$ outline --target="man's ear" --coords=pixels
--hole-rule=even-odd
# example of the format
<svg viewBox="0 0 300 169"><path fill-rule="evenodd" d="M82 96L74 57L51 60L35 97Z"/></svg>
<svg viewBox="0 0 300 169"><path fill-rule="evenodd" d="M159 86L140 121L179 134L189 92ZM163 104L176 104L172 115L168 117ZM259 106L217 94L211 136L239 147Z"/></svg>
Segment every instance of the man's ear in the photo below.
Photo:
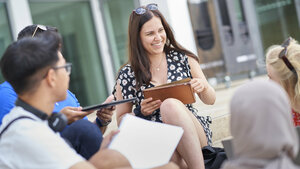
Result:
<svg viewBox="0 0 300 169"><path fill-rule="evenodd" d="M54 69L49 69L49 71L48 71L45 79L48 85L52 87L56 86L57 81L56 80L57 78L56 73Z"/></svg>

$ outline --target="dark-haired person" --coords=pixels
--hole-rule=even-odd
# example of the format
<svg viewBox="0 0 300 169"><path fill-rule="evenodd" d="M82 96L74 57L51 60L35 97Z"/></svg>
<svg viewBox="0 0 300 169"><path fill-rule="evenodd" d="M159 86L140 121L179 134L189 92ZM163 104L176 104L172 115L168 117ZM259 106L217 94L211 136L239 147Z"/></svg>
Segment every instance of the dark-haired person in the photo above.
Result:
<svg viewBox="0 0 300 169"><path fill-rule="evenodd" d="M175 153L172 158L173 161L180 165L181 168L197 169L201 168L204 169L204 163L201 148L211 142L211 132L208 126L211 118L207 117L199 116L197 110L190 104L185 105L177 99L168 99L163 102L159 100L152 100L152 98L144 99L143 90L149 88L159 85L187 78L192 78L191 85L194 91L205 104L214 104L215 100L215 91L208 83L200 67L197 56L177 43L169 25L160 12L156 4L148 4L150 5L140 7L134 10L130 15L128 33L129 40L128 44L129 48L129 62L121 68L117 78L114 94L118 100L134 97L139 98L135 105L128 103L116 106L118 123L123 115L132 111L133 106L135 106L134 111L135 115L149 120L165 123L182 127L184 129L184 133Z"/></svg>
<svg viewBox="0 0 300 169"><path fill-rule="evenodd" d="M102 135L105 131L107 126L111 120L114 107L110 108L102 109L97 112L97 119L94 124L88 121L86 115L91 112L83 112L77 99L73 93L67 90L67 95L66 99L58 102L56 102L53 112L61 112L67 116L69 125L60 133L62 137L67 139L71 143L73 148L81 155L88 160L94 153L96 153L100 147L102 140ZM0 85L0 125L1 125L3 117L14 107L17 95L10 83L6 81ZM40 25L29 25L19 32L17 39L20 40L26 37L36 37L40 35L45 32L51 31L52 32L59 32L55 27ZM113 96L109 96L105 102L110 102L113 100ZM83 120L79 120L83 118Z"/></svg>
<svg viewBox="0 0 300 169"><path fill-rule="evenodd" d="M52 115L53 110L55 103L65 99L69 81L70 67L65 61L59 50L60 43L59 36L51 34L42 38L26 38L15 42L7 48L0 62L1 71L5 79L11 84L18 95L16 106L12 109L10 113L3 118L3 122L0 129L1 133L0 140L1 147L0 164L0 168L69 168L79 166L88 168L88 164L83 163L83 158L76 154L74 150L70 149L67 144L48 127L48 122L44 117L48 117Z"/></svg>

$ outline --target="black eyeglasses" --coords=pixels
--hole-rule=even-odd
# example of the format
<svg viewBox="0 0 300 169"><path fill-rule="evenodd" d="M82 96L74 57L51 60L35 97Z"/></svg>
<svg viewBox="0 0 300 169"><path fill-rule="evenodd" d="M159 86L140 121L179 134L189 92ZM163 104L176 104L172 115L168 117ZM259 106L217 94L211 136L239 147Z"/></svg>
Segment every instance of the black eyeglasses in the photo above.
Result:
<svg viewBox="0 0 300 169"><path fill-rule="evenodd" d="M43 31L47 31L47 27L43 25L37 25L32 35L32 37L34 37L36 33L37 32L39 31L37 30Z"/></svg>
<svg viewBox="0 0 300 169"><path fill-rule="evenodd" d="M134 10L133 10L136 14L141 15L145 14L147 10L158 10L158 5L154 3L150 3L152 4L149 4L145 7L139 7Z"/></svg>
<svg viewBox="0 0 300 169"><path fill-rule="evenodd" d="M69 76L71 73L72 63L66 63L65 65L52 67L54 70L61 69L61 68L65 68L66 71Z"/></svg>
<svg viewBox="0 0 300 169"><path fill-rule="evenodd" d="M290 43L291 39L290 37L284 41L281 46L284 48L280 53L279 56L279 58L283 60L285 64L293 73L297 74L295 69L292 64L291 64L286 56L287 54L287 49Z"/></svg>

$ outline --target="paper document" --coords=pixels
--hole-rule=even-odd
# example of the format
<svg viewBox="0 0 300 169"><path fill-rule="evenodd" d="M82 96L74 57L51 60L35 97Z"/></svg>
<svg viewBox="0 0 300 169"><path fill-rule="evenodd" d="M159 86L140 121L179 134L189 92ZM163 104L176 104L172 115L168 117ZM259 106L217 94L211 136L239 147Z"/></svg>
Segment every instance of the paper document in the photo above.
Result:
<svg viewBox="0 0 300 169"><path fill-rule="evenodd" d="M110 149L116 150L123 154L129 161L132 167L142 169L155 167L163 165L168 163L179 142L181 138L183 133L183 128L166 124L145 120L135 116L126 114L121 123L119 128L120 132L115 136L109 146Z"/></svg>

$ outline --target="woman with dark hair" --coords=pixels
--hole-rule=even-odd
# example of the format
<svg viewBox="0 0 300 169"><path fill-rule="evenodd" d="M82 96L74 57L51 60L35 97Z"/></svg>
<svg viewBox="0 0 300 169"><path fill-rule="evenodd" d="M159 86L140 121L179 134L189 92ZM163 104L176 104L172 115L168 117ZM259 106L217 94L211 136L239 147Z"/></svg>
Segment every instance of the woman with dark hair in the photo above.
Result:
<svg viewBox="0 0 300 169"><path fill-rule="evenodd" d="M129 40L128 44L129 52L129 62L121 68L117 78L114 93L115 97L119 100L135 97L137 97L137 101L135 104L131 103L127 103L116 106L118 123L124 115L133 111L135 115L150 120L182 127L185 131L171 160L175 162L182 168L186 168L195 169L204 168L204 163L201 148L211 143L211 132L209 129L210 117L199 116L197 110L190 104L184 105L180 100L169 98L162 102L159 100L152 100L152 98L144 99L143 90L149 88L159 85L187 78L191 78L191 85L194 91L205 104L214 104L215 100L215 91L208 83L200 67L198 59L193 53L179 45L175 39L172 30L158 9L157 4L148 4L147 6L143 6L136 9L131 13L129 20Z"/></svg>

